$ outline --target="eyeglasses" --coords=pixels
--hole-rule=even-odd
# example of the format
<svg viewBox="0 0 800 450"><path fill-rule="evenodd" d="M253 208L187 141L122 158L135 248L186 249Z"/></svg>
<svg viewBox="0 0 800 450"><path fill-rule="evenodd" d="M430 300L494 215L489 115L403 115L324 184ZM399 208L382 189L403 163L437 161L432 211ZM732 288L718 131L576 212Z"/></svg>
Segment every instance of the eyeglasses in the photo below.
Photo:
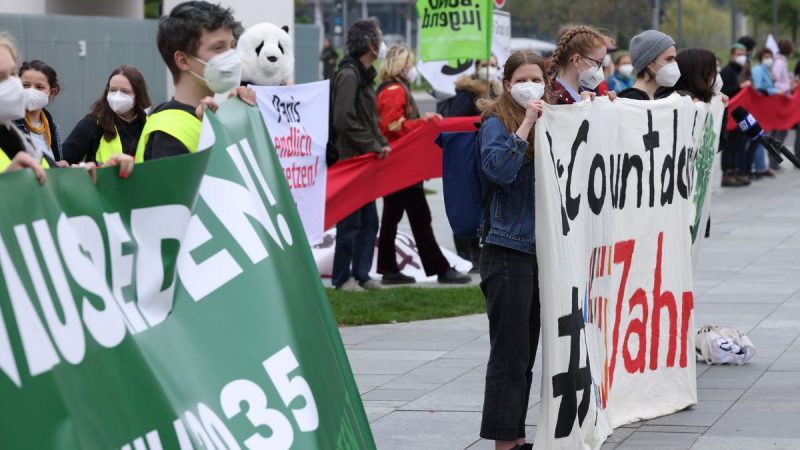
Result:
<svg viewBox="0 0 800 450"><path fill-rule="evenodd" d="M602 66L603 61L601 60L597 60L587 56L581 54L581 58L582 57L586 59L595 63L597 68L601 68Z"/></svg>

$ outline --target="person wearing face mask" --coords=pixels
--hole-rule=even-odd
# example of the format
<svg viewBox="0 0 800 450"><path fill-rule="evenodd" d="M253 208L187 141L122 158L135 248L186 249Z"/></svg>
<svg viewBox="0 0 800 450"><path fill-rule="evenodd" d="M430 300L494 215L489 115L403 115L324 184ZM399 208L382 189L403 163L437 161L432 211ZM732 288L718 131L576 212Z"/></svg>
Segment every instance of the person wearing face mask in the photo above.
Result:
<svg viewBox="0 0 800 450"><path fill-rule="evenodd" d="M723 172L722 187L740 187L752 184L746 174L740 173L741 161L745 160L750 144L749 138L738 127L725 133L724 145L722 155L722 168ZM721 92L731 98L735 97L741 90L752 85L751 80L747 79L745 69L748 64L747 49L745 45L737 42L730 49L730 62L719 72L722 80L722 87Z"/></svg>
<svg viewBox="0 0 800 450"><path fill-rule="evenodd" d="M72 165L84 161L104 164L112 155L122 153L135 156L139 138L145 125L147 115L145 111L151 104L143 76L134 66L123 65L113 70L102 94L92 106L89 114L78 122L62 146L64 159Z"/></svg>
<svg viewBox="0 0 800 450"><path fill-rule="evenodd" d="M532 380L532 371L538 343L540 326L540 309L535 237L535 182L533 161L535 124L542 113L545 94L546 64L543 58L528 49L511 53L504 66L502 95L495 100L480 100L478 105L482 112L478 139L481 157L481 173L488 187L489 204L486 208L480 233L484 240L480 261L481 289L486 299L491 344L485 380L485 388L480 437L495 441L495 449L530 449L532 444L525 444L525 422Z"/></svg>
<svg viewBox="0 0 800 450"><path fill-rule="evenodd" d="M158 49L173 78L175 93L173 99L157 106L148 118L137 145L136 162L150 160L196 152L200 134L202 114L208 108L215 112L217 105L212 95L228 93L232 96L238 96L250 105L256 105L255 94L251 89L241 86L241 64L234 48L237 37L241 34L241 24L234 19L231 10L205 1L189 1L176 5L169 15L161 18L158 25L157 42Z"/></svg>
<svg viewBox="0 0 800 450"><path fill-rule="evenodd" d="M426 200L422 183L418 183L384 197L378 244L377 272L383 275L381 283L386 285L415 283L415 279L401 273L398 267L395 245L398 224L405 212L408 217L424 270L428 276L437 275L440 283L460 284L470 282L471 278L454 270L443 255L435 238L431 225L431 213ZM441 115L434 113L425 113L422 117L411 93L410 85L417 77L414 55L409 48L403 45L394 45L389 49L380 69L380 76L383 82L377 89L377 111L380 118L379 124L382 135L391 143L421 127L426 121L443 119Z"/></svg>
<svg viewBox="0 0 800 450"><path fill-rule="evenodd" d="M462 75L457 78L455 84L455 90L456 94L450 101L450 105L446 115L449 117L455 117L476 116L480 114L475 103L482 98L494 98L502 92L502 86L497 78L498 67L496 57L492 55L489 60L482 61L478 60L474 64L475 72L470 75Z"/></svg>
<svg viewBox="0 0 800 450"><path fill-rule="evenodd" d="M59 130L52 116L45 108L51 99L55 97L61 90L60 82L54 69L42 61L37 60L23 62L19 71L19 76L25 91L25 117L14 122L21 131L30 137L35 146L37 153L41 153L42 163L45 167L53 166L62 159Z"/></svg>
<svg viewBox="0 0 800 450"><path fill-rule="evenodd" d="M777 95L779 91L775 88L771 71L773 64L773 52L768 48L762 48L756 55L757 64L752 67L751 71L753 87L763 95ZM765 176L770 177L774 177L774 173L769 169L767 162L766 152L763 146L757 143L751 143L748 149L745 163L740 169L746 174L752 172L752 177L757 179Z"/></svg>
<svg viewBox="0 0 800 450"><path fill-rule="evenodd" d="M646 30L632 38L629 45L631 61L636 78L633 86L619 93L619 97L640 100L653 100L660 97L659 90L672 88L681 76L680 69L675 61L676 51L674 40L669 36L657 30Z"/></svg>
<svg viewBox="0 0 800 450"><path fill-rule="evenodd" d="M593 99L597 93L593 92L604 81L603 62L607 54L607 39L599 31L592 27L583 25L577 25L562 31L552 57L555 76L551 83L551 87L555 100L559 104L571 104L587 99Z"/></svg>
<svg viewBox="0 0 800 450"><path fill-rule="evenodd" d="M612 75L607 80L610 89L619 94L626 89L632 87L634 82L633 73L634 70L629 53L623 53L616 57L615 65L615 69Z"/></svg>
<svg viewBox="0 0 800 450"><path fill-rule="evenodd" d="M362 19L353 23L347 31L347 55L340 61L338 70L331 84L331 112L333 131L331 140L341 160L365 154L374 154L377 159L389 158L392 150L386 138L381 134L378 119L374 82L377 73L374 64L386 54L382 33L376 21L371 19ZM338 289L352 291L380 288L368 275L371 269L378 226L378 217L376 203L371 201L336 224L336 240L331 283Z"/></svg>

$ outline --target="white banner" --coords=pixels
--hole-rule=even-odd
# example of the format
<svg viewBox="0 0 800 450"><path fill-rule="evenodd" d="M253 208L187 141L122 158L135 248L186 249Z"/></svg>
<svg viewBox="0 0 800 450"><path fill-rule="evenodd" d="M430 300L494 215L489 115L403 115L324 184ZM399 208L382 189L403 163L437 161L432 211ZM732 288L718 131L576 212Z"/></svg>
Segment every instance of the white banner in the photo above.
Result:
<svg viewBox="0 0 800 450"><path fill-rule="evenodd" d="M324 235L324 227L327 169L325 156L328 137L329 91L329 80L289 86L249 86L256 91L259 107L284 171L310 244L314 245L322 242Z"/></svg>
<svg viewBox="0 0 800 450"><path fill-rule="evenodd" d="M698 148L706 146L707 121L712 119L705 104L695 105L688 97L674 96L653 102L601 98L568 106L547 106L536 127L536 234L541 302L543 363L542 402L535 442L536 449L598 449L614 427L679 411L697 402L694 343L692 269L691 263L692 233L696 207L694 202Z"/></svg>
<svg viewBox="0 0 800 450"><path fill-rule="evenodd" d="M431 85L434 91L443 98L455 96L455 80L462 75L471 75L474 71L474 60L441 61L425 62L419 60L418 69L423 76ZM511 18L508 12L494 10L493 15L493 30L492 51L498 62L499 71L498 76L502 74L503 65L511 53Z"/></svg>

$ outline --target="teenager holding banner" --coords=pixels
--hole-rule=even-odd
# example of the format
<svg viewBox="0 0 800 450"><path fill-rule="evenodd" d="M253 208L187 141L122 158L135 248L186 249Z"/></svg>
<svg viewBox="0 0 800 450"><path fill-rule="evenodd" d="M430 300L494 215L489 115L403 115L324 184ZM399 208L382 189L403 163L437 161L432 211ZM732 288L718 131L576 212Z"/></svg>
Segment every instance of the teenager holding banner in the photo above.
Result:
<svg viewBox="0 0 800 450"><path fill-rule="evenodd" d="M57 161L62 160L59 131L51 113L45 109L48 104L61 90L60 81L54 68L40 60L30 60L22 63L19 72L19 76L25 90L25 117L14 122L17 128L31 138L37 151L42 157L42 163L44 167L54 166Z"/></svg>
<svg viewBox="0 0 800 450"><path fill-rule="evenodd" d="M196 152L199 141L202 115L206 108L216 111L217 105L212 95L230 92L232 96L237 95L249 104L256 105L255 91L241 86L241 64L234 48L242 27L234 18L231 10L203 1L190 1L179 4L173 8L169 15L160 19L157 40L158 49L173 78L176 91L173 99L156 107L147 121L137 146L136 162Z"/></svg>
<svg viewBox="0 0 800 450"><path fill-rule="evenodd" d="M666 88L672 88L681 76L680 70L675 60L677 52L674 40L669 36L657 30L647 30L631 38L629 47L630 57L636 74L636 80L631 88L622 91L619 95L620 97L638 100L653 100L660 97L659 89Z"/></svg>
<svg viewBox="0 0 800 450"><path fill-rule="evenodd" d="M438 283L462 284L471 281L470 277L454 270L443 255L435 238L431 225L432 217L424 193L422 182L415 185L407 187L384 197L383 210L378 241L378 253L377 270L382 276L381 284L408 284L416 282L414 278L401 273L398 267L395 245L397 226L405 212L408 217L426 276L438 275ZM417 106L411 93L410 83L417 77L414 55L408 47L401 45L394 45L388 50L386 58L381 66L380 75L383 82L377 90L377 108L380 119L379 124L381 132L389 142L393 142L422 126L427 120L441 120L442 116L435 113L425 113L421 118Z"/></svg>
<svg viewBox="0 0 800 450"><path fill-rule="evenodd" d="M122 65L112 71L101 95L92 106L90 113L77 123L63 145L63 158L73 165L82 161L105 163L112 155L122 153L135 156L139 138L145 125L147 115L145 111L151 104L144 77L134 66Z"/></svg>
<svg viewBox="0 0 800 450"><path fill-rule="evenodd" d="M540 331L538 275L534 236L534 126L542 111L546 77L545 61L531 50L523 50L512 53L504 66L502 95L496 100L483 100L479 102L482 123L479 134L482 173L490 185L491 199L484 218L481 233L485 240L480 259L481 289L485 295L490 331L490 352L486 375L485 394L480 437L495 440L495 448L499 450L531 448L531 444L525 444L525 422L532 379L532 372Z"/></svg>
<svg viewBox="0 0 800 450"><path fill-rule="evenodd" d="M587 99L593 99L596 95L594 91L603 82L605 77L602 65L607 53L607 39L600 32L591 26L578 25L567 29L561 34L552 58L555 77L551 84L551 88L557 104L572 104Z"/></svg>

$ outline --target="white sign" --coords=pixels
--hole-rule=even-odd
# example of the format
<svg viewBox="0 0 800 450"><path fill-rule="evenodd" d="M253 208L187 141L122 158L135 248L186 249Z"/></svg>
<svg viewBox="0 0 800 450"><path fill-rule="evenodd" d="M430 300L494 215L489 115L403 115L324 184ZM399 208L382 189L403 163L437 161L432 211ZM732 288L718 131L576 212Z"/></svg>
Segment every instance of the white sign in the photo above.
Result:
<svg viewBox="0 0 800 450"><path fill-rule="evenodd" d="M696 159L705 136L708 108L696 107L688 97L675 96L652 102L602 98L569 106L547 106L536 126L536 236L540 285L543 361L542 401L535 442L537 449L598 449L615 427L679 411L697 402L694 341L691 225L695 218Z"/></svg>
<svg viewBox="0 0 800 450"><path fill-rule="evenodd" d="M433 88L437 98L447 98L455 95L455 80L462 75L471 75L474 71L474 60L418 62L418 69ZM498 75L502 74L502 69L505 62L511 54L511 18L508 12L494 10L493 15L493 32L492 51L498 62L499 70Z"/></svg>
<svg viewBox="0 0 800 450"><path fill-rule="evenodd" d="M324 227L327 169L325 156L328 137L329 91L329 80L289 86L249 86L256 91L258 104L292 193L309 242L312 246L323 241Z"/></svg>

